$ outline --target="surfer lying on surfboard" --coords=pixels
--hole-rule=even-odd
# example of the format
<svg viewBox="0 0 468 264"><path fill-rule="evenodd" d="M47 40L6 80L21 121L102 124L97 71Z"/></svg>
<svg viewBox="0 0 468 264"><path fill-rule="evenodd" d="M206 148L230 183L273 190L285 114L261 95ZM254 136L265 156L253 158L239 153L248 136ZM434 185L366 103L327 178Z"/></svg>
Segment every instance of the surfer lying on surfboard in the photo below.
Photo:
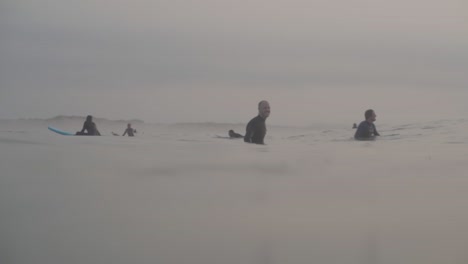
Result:
<svg viewBox="0 0 468 264"><path fill-rule="evenodd" d="M229 130L228 133L230 138L243 138L244 136L233 131L234 130Z"/></svg>

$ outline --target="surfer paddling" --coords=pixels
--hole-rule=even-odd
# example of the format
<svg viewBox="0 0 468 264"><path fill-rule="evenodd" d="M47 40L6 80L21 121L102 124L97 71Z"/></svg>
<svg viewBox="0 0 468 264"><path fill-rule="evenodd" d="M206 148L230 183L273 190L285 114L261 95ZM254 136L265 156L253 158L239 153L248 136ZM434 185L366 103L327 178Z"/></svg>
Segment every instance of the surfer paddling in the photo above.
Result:
<svg viewBox="0 0 468 264"><path fill-rule="evenodd" d="M235 130L229 130L228 133L230 138L243 138L244 136L235 132L233 131Z"/></svg>

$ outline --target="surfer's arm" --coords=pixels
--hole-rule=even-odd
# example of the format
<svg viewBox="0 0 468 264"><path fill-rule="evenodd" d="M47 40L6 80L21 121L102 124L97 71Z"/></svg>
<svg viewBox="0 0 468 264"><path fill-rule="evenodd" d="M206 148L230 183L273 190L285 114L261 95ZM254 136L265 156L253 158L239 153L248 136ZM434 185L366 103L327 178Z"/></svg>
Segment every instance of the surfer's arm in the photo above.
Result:
<svg viewBox="0 0 468 264"><path fill-rule="evenodd" d="M125 136L127 132L127 131L126 129L122 136Z"/></svg>
<svg viewBox="0 0 468 264"><path fill-rule="evenodd" d="M244 141L247 142L252 143L252 138L254 135L254 130L252 126L253 125L248 125L246 131L244 138Z"/></svg>
<svg viewBox="0 0 468 264"><path fill-rule="evenodd" d="M375 126L374 127L374 135L376 136L380 136L380 135L377 130Z"/></svg>

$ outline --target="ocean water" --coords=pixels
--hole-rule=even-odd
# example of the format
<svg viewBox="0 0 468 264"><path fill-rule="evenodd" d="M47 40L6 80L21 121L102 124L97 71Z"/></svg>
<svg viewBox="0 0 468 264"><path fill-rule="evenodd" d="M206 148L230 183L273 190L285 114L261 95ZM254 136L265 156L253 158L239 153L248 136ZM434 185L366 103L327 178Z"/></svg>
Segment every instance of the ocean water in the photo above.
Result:
<svg viewBox="0 0 468 264"><path fill-rule="evenodd" d="M354 131L348 126L298 128L269 126L265 146L246 144L240 139L224 139L229 128L244 134L244 124L216 124L212 123L164 125L139 124L133 126L139 131L135 138L111 136L111 132L123 133L126 124L114 122L98 124L103 137L68 137L47 131L47 124L74 132L82 125L74 121L61 120L50 123L38 120L0 121L0 263L5 264L112 264L145 263L178 264L297 264L324 263L369 264L468 263L468 120L442 120L416 124L376 125L383 137L371 142L352 141Z"/></svg>

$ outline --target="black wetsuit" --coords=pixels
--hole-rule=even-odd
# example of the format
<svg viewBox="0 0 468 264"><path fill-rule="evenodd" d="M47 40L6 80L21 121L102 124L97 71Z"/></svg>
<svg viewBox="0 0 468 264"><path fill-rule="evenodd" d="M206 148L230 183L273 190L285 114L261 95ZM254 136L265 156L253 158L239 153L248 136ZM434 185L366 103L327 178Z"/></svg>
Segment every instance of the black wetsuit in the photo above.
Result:
<svg viewBox="0 0 468 264"><path fill-rule="evenodd" d="M354 136L355 139L358 140L370 140L375 139L376 136L380 136L380 134L378 133L374 124L366 121L362 121L359 125Z"/></svg>
<svg viewBox="0 0 468 264"><path fill-rule="evenodd" d="M134 129L132 128L127 128L122 136L125 136L125 134L128 134L129 137L133 137L134 135Z"/></svg>
<svg viewBox="0 0 468 264"><path fill-rule="evenodd" d="M258 116L254 118L247 124L246 129L246 133L244 137L244 141L250 143L260 144L264 144L264 138L266 134L267 129L266 131L265 119L260 116Z"/></svg>
<svg viewBox="0 0 468 264"><path fill-rule="evenodd" d="M76 135L87 135L100 136L100 134L96 127L95 123L91 121L85 121L83 125L83 127L81 131L76 133ZM85 133L84 131L86 130L87 132Z"/></svg>

